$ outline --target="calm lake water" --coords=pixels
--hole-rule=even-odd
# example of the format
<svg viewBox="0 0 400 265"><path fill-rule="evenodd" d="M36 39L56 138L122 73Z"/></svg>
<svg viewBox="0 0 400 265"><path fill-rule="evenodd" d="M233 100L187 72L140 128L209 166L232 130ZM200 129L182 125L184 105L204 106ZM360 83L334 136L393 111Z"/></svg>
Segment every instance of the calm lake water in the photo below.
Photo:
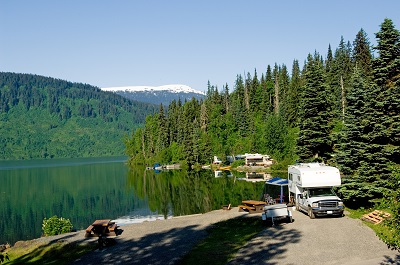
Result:
<svg viewBox="0 0 400 265"><path fill-rule="evenodd" d="M67 159L20 161L0 161L0 244L7 243L13 244L17 241L33 239L42 236L42 221L55 215L70 219L76 230L84 229L96 219L111 219L116 220L118 225L167 218L174 216L202 213L217 209L230 203L234 206L247 199L259 199L263 191L263 182L246 182L238 179L246 177L235 172L235 176L225 172L220 176L216 178L213 171L206 170L195 172L190 172L182 170L174 170L158 172L139 167L131 168L126 165L126 157L113 157L109 158Z"/></svg>

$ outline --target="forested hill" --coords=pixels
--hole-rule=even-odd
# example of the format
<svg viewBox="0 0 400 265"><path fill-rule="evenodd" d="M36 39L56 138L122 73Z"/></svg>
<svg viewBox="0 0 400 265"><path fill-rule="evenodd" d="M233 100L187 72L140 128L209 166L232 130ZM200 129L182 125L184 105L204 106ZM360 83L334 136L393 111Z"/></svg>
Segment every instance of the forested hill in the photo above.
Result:
<svg viewBox="0 0 400 265"><path fill-rule="evenodd" d="M51 158L72 157L89 157L119 155L124 155L124 137L130 134L132 130L144 124L146 116L157 111L158 107L154 105L130 100L110 92L105 92L96 87L86 84L70 82L53 78L29 74L23 74L0 72L0 160L21 159Z"/></svg>

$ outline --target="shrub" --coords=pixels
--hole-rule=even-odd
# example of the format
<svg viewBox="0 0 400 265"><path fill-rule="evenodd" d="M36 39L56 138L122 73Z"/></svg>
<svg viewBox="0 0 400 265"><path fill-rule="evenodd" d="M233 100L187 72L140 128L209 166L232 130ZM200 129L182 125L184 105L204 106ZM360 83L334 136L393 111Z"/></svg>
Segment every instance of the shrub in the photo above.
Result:
<svg viewBox="0 0 400 265"><path fill-rule="evenodd" d="M57 216L54 216L48 219L44 218L42 226L42 229L45 236L49 236L56 235L64 233L67 233L72 231L73 226L70 220L62 217L58 218Z"/></svg>

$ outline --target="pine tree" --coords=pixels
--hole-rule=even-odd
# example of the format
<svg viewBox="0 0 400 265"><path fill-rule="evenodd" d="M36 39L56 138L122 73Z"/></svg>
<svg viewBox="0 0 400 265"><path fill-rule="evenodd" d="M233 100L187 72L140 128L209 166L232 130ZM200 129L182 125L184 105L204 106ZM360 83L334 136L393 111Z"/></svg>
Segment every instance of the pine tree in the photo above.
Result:
<svg viewBox="0 0 400 265"><path fill-rule="evenodd" d="M343 116L345 111L345 96L348 90L350 78L353 68L353 64L351 58L351 46L345 43L343 36L342 36L340 41L339 46L336 50L332 67L331 80L332 83L330 84L331 88L332 111L333 117L341 121L343 120Z"/></svg>
<svg viewBox="0 0 400 265"><path fill-rule="evenodd" d="M329 111L330 107L327 101L327 86L325 82L326 77L325 76L322 61L318 53L315 53L313 57L310 53L308 56L305 72L305 81L304 88L301 94L301 99L300 130L298 140L298 155L303 160L311 160L315 159L319 160L329 159L332 151L330 136L330 131L328 123L329 119Z"/></svg>
<svg viewBox="0 0 400 265"><path fill-rule="evenodd" d="M367 34L362 28L358 33L357 32L356 38L353 43L353 53L352 58L353 62L357 65L358 69L362 72L364 76L370 78L372 74L372 57L371 48Z"/></svg>
<svg viewBox="0 0 400 265"><path fill-rule="evenodd" d="M341 167L342 174L353 174L360 166L360 162L364 160L363 155L365 148L366 142L363 136L365 132L365 126L367 122L368 112L367 102L369 101L369 96L368 91L369 87L367 81L358 67L356 67L351 79L350 90L346 96L347 106L347 110L344 121L344 128L339 138L339 144L337 159Z"/></svg>
<svg viewBox="0 0 400 265"><path fill-rule="evenodd" d="M361 142L352 147L355 151L363 154L357 158L359 165L355 173L349 180L344 182L341 189L346 199L357 203L357 206L370 206L373 199L382 198L391 188L390 178L391 171L388 165L391 163L400 164L400 143L399 139L400 129L399 117L400 109L399 77L400 33L394 27L391 20L385 19L381 26L380 31L376 34L378 46L374 48L378 51L379 56L372 61L373 69L373 82L368 89L362 88L367 91L367 98L365 101L365 109L360 128L362 128ZM357 83L352 85L357 89Z"/></svg>
<svg viewBox="0 0 400 265"><path fill-rule="evenodd" d="M375 108L376 112L374 116L375 125L373 133L370 134L371 138L375 144L383 145L382 150L382 156L396 164L400 164L400 116L399 118L400 109L400 32L394 28L393 22L389 19L385 19L381 25L381 29L376 35L378 44L374 49L378 50L379 56L373 60L373 70L374 80L377 88L373 96L375 100ZM380 171L386 172L385 169Z"/></svg>
<svg viewBox="0 0 400 265"><path fill-rule="evenodd" d="M374 72L374 78L376 83L380 86L384 86L387 88L391 88L397 83L400 78L400 52L399 48L400 42L400 34L398 30L394 26L392 20L386 18L381 25L381 29L376 35L378 45L373 48L379 52L379 56L373 60Z"/></svg>
<svg viewBox="0 0 400 265"><path fill-rule="evenodd" d="M293 61L292 73L292 77L290 81L289 88L287 93L286 102L286 121L288 125L292 127L296 127L298 125L299 119L299 100L301 84L301 80L299 64L297 60Z"/></svg>

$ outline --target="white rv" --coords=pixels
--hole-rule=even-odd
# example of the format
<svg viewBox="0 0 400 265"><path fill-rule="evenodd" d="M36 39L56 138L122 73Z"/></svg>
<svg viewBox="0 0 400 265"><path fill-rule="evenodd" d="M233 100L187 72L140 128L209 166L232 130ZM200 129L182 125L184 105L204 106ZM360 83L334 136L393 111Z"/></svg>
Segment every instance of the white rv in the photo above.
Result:
<svg viewBox="0 0 400 265"><path fill-rule="evenodd" d="M288 167L288 179L289 199L294 202L296 206L296 210L307 212L311 220L317 216L323 216L332 215L343 216L344 208L342 200L333 192L332 188L341 185L340 171L337 168L319 163L302 163L294 165Z"/></svg>

